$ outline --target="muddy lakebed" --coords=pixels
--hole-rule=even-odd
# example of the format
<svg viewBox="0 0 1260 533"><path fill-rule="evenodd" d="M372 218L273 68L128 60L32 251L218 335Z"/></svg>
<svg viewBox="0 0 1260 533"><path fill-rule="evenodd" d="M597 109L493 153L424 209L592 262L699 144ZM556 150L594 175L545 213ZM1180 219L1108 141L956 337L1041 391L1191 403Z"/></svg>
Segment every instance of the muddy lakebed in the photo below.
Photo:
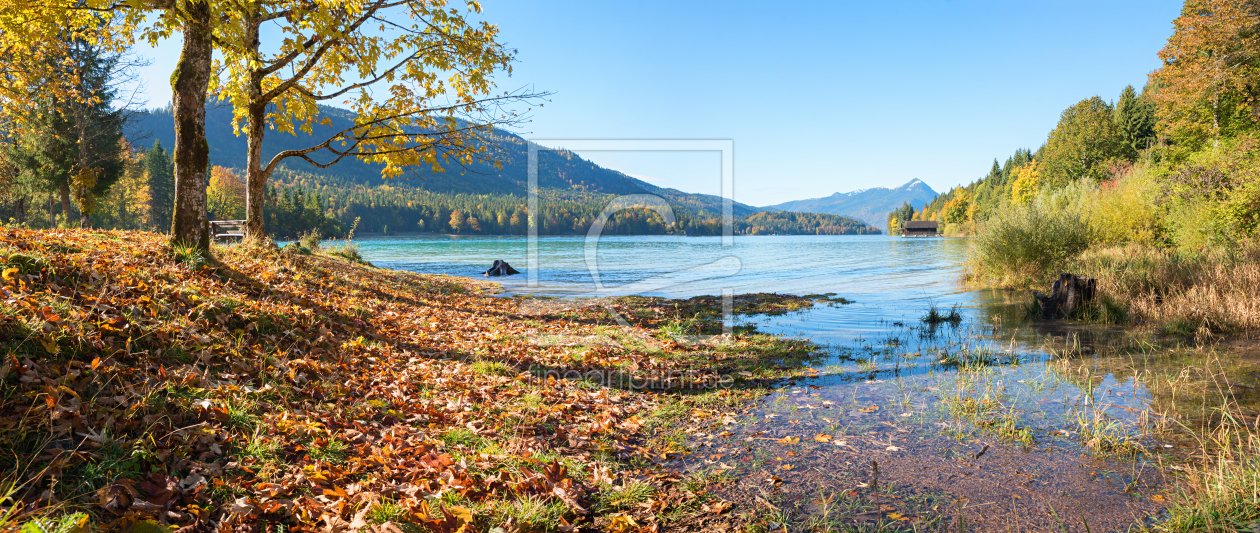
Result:
<svg viewBox="0 0 1260 533"><path fill-rule="evenodd" d="M717 239L660 237L603 239L596 253L600 273L588 270L582 238L544 238L539 245L541 272L504 282L505 295L565 297L625 293L679 298L704 294L767 292L831 295L807 310L770 315L735 316L728 325L737 329L805 339L817 346L818 354L804 378L776 383L771 394L690 430L684 452L666 464L681 475L710 480L712 493L738 504L731 510L772 531L1121 531L1160 520L1180 492L1177 471L1204 451L1202 437L1225 409L1253 418L1260 414L1260 347L1244 341L1201 344L1113 326L1029 319L1027 291L969 290L959 286L965 242L956 240L906 240L876 237L776 237L736 239L735 247L719 248ZM487 259L507 258L516 266L524 263L522 238L366 240L361 253L382 267L473 276ZM720 265L734 256L739 265L735 275L719 268L686 270L690 264ZM651 271L637 266L651 257ZM651 285L650 294L631 289ZM693 342L721 342L720 336Z"/></svg>
<svg viewBox="0 0 1260 533"><path fill-rule="evenodd" d="M746 317L758 330L811 339L827 355L810 377L788 382L738 415L692 434L691 453L675 462L680 472L730 478L718 494L759 510L773 529L803 530L858 529L885 530L1115 531L1158 520L1177 488L1169 470L1197 447L1167 427L1175 423L1194 424L1215 400L1204 384L1225 374L1243 387L1259 387L1257 356L1222 344L1209 348L1162 347L1150 339L1117 328L1028 320L1020 294L988 291L974 294L976 305L937 310L949 321L927 322L931 307L880 317L860 331L844 331L846 306L827 305L788 315ZM1197 359L1200 369L1186 366Z"/></svg>

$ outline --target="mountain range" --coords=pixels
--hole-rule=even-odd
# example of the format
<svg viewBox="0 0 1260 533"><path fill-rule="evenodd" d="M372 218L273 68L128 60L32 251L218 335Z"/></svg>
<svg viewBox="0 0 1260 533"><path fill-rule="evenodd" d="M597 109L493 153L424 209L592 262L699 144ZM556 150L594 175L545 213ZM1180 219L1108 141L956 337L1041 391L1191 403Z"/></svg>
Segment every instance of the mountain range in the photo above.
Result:
<svg viewBox="0 0 1260 533"><path fill-rule="evenodd" d="M857 190L845 193L838 192L826 197L791 201L761 208L768 211L788 211L833 214L851 217L887 231L888 227L887 214L907 201L918 208L933 200L938 194L920 179L914 179L896 188L880 187Z"/></svg>
<svg viewBox="0 0 1260 533"><path fill-rule="evenodd" d="M530 141L508 131L496 130L484 137L501 166L476 161L465 167L448 164L446 172L437 172L427 167L417 167L390 183L379 177L382 165L349 159L323 170L297 158L286 160L280 168L310 175L325 185L336 187L375 186L385 184L443 194L495 194L525 196L528 188L527 157ZM723 200L720 196L692 193L657 186L586 160L571 152L546 149L539 152L539 187L548 194L574 198L590 198L604 195L651 194L661 196L677 209L705 218L721 216ZM874 188L835 194L828 197L793 201L760 208L732 201L733 216L743 218L757 213L796 212L837 215L886 230L888 213L907 201L920 207L938 194L917 178L897 188ZM210 105L206 113L206 132L212 164L237 169L245 168L246 139L234 134L231 107ZM312 133L294 135L269 131L263 142L264 162L278 151L305 148L350 125L354 115L342 109L323 106L320 111L331 123L314 126ZM129 124L127 136L138 148L145 149L158 142L169 149L174 146L173 111L169 108L140 111Z"/></svg>
<svg viewBox="0 0 1260 533"><path fill-rule="evenodd" d="M338 186L364 185L370 187L383 184L449 194L507 194L526 196L528 189L527 160L530 141L506 131L496 130L482 138L491 144L501 167L478 161L466 167L450 164L444 172L436 172L427 167L415 167L393 182L383 180L380 173L383 165L349 158L323 170L297 158L290 158L281 164L281 168L316 176L327 185ZM594 194L653 194L663 197L672 205L721 216L723 198L715 195L689 193L670 188L659 187L617 171L599 166L570 152L547 149L539 152L538 175L540 189L576 195ZM231 109L227 106L207 106L205 124L211 164L240 170L246 167L246 138L234 134ZM353 119L349 111L330 107L321 107L322 114L330 119L330 124L314 126L312 134L292 135L269 130L263 141L263 162L282 150L305 148L348 126ZM130 124L126 135L138 148L145 149L158 142L169 150L174 145L173 112L169 107L138 112ZM735 217L744 217L763 210L743 203L733 202L732 210Z"/></svg>

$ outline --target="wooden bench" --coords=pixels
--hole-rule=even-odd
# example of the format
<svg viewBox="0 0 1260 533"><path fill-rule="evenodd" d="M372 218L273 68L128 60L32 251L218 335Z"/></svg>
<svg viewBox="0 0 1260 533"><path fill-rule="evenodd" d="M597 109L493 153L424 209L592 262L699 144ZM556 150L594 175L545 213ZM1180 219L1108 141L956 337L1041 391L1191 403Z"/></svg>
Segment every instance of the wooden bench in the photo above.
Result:
<svg viewBox="0 0 1260 533"><path fill-rule="evenodd" d="M245 220L223 220L219 221L210 221L210 226L212 234L212 238L217 242L225 241L231 239L243 239Z"/></svg>

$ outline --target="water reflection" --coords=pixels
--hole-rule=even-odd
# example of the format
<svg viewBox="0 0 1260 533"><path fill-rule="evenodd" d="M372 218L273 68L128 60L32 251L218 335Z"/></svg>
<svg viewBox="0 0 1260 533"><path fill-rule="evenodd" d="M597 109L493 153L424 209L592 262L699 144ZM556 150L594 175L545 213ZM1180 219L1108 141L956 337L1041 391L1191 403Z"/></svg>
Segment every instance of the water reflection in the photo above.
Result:
<svg viewBox="0 0 1260 533"><path fill-rule="evenodd" d="M1197 351L1159 346L1162 340L1116 327L1027 319L1026 296L1006 290L941 293L930 299L847 306L820 306L787 316L749 316L742 322L764 332L811 339L828 353L815 378L789 384L751 407L746 417L695 440L698 452L678 462L680 468L693 471L722 471L736 479L725 495L737 500L750 490L778 506L783 516L814 520L829 505L845 509L836 527L912 528L966 518L975 530L1042 529L1081 531L1124 530L1138 520L1158 518L1169 490L1158 457L1188 449L1189 444L1168 430L1171 424L1211 420L1213 383L1231 389L1230 401L1255 402L1260 372L1229 346ZM964 320L956 325L923 322L932 306L958 309Z"/></svg>

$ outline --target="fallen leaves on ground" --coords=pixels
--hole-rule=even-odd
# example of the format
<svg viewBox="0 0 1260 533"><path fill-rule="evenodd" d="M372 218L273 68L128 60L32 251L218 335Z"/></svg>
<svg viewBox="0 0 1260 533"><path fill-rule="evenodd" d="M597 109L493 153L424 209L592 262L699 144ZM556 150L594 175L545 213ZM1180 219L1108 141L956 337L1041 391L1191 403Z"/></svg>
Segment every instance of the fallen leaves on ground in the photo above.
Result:
<svg viewBox="0 0 1260 533"><path fill-rule="evenodd" d="M695 409L677 391L753 369L770 376L810 350L803 341L775 341L772 362L761 362L763 345L738 336L720 349L702 343L662 342L661 326L721 304L716 298L682 301L636 298L608 303L632 324L621 328L602 308L526 313L521 299L492 297L496 285L470 280L376 269L332 257L251 245L216 247L208 264L175 256L162 235L114 231L42 231L0 228L0 378L6 391L0 404L0 471L15 473L23 516L35 516L50 509L85 509L109 528L151 522L182 531L263 531L268 522L299 531L400 531L396 523L453 533L502 525L508 530L599 528L615 531L656 530L670 509L676 520L715 518L730 506L683 488L680 477L663 472L660 461L680 452L675 443L651 437L665 423L656 414L670 401L684 407L674 420L722 419L725 413ZM736 301L739 309L792 307L765 294ZM635 486L652 487L629 501L625 495Z"/></svg>

